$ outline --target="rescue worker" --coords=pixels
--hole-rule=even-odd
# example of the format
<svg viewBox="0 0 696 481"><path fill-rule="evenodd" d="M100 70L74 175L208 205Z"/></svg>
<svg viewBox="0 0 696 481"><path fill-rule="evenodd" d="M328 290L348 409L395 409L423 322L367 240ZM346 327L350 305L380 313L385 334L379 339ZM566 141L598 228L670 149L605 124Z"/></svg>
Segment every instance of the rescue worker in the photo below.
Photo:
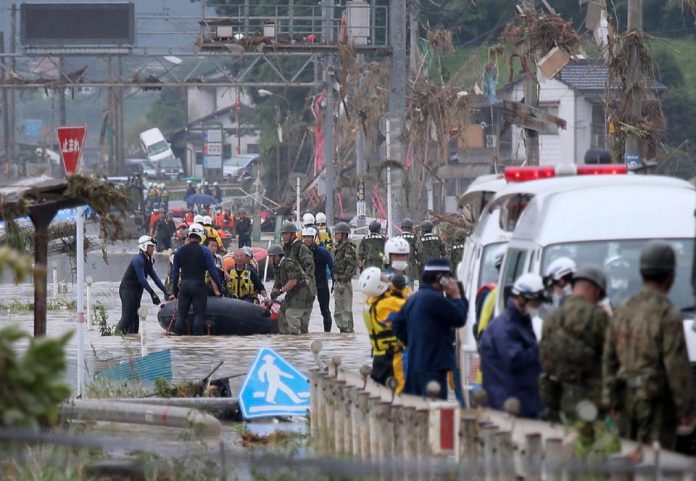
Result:
<svg viewBox="0 0 696 481"><path fill-rule="evenodd" d="M148 231L150 236L154 236L154 227L157 222L163 217L163 211L161 212L158 206L159 204L156 203L149 218L148 225Z"/></svg>
<svg viewBox="0 0 696 481"><path fill-rule="evenodd" d="M189 198L197 193L196 189L193 185L191 180L187 180L187 185L186 190L184 195L184 199L186 202L187 207L189 210L193 210L194 204L190 202Z"/></svg>
<svg viewBox="0 0 696 481"><path fill-rule="evenodd" d="M368 296L363 314L365 324L369 335L373 360L370 377L379 384L386 385L388 379L392 377L397 380L396 393L401 393L405 385L405 376L403 362L403 345L399 342L394 333L390 315L399 311L406 301L406 293L389 281L388 276L375 267L371 267L364 270L359 279L359 286L364 295Z"/></svg>
<svg viewBox="0 0 696 481"><path fill-rule="evenodd" d="M264 298L268 297L265 287L257 272L249 262L246 251L239 249L234 252L234 265L229 272L229 279L226 286L227 295L230 297L250 302L256 302L259 294Z"/></svg>
<svg viewBox="0 0 696 481"><path fill-rule="evenodd" d="M238 210L238 218L235 225L235 232L238 238L238 247L242 248L246 246L251 246L252 224L252 220L246 216L246 211L243 207Z"/></svg>
<svg viewBox="0 0 696 481"><path fill-rule="evenodd" d="M310 228L308 227L314 228L315 226L315 219L314 215L308 212L303 215L302 222L302 226L306 228Z"/></svg>
<svg viewBox="0 0 696 481"><path fill-rule="evenodd" d="M207 271L216 286L222 286L211 251L200 244L206 237L204 228L198 224L193 224L189 229L189 242L175 251L172 266L172 283L174 295L178 300L178 308L175 326L175 332L180 333L190 332L187 320L190 307L193 306L194 320L192 331L194 335L204 335L207 303L207 295L205 281L205 275ZM181 283L179 286L179 277L181 277ZM221 295L217 291L216 296Z"/></svg>
<svg viewBox="0 0 696 481"><path fill-rule="evenodd" d="M172 248L172 237L176 231L176 225L173 220L171 213L167 212L164 216L164 218L159 219L155 224L154 229L155 237L157 244L157 251L160 252Z"/></svg>
<svg viewBox="0 0 696 481"><path fill-rule="evenodd" d="M449 263L446 259L432 259L424 267L419 290L409 298L393 319L393 327L395 335L406 347L408 351L407 373L404 393L422 396L427 395L426 386L431 381L436 381L440 387L439 397L447 400L448 384L448 373L455 369L454 329L465 325L468 303L462 296L457 281L452 275Z"/></svg>
<svg viewBox="0 0 696 481"><path fill-rule="evenodd" d="M194 215L193 211L191 208L187 208L187 211L184 217L184 222L188 225L186 226L191 225L194 221L195 216Z"/></svg>
<svg viewBox="0 0 696 481"><path fill-rule="evenodd" d="M315 220L318 231L316 243L326 248L331 251L333 247L333 242L329 231L327 227L327 220L326 215L322 212L318 212L316 215Z"/></svg>
<svg viewBox="0 0 696 481"><path fill-rule="evenodd" d="M334 283L333 270L333 259L330 252L326 248L315 243L316 235L316 228L302 228L302 235L303 241L311 251L313 255L315 269L314 274L314 278L316 285L316 291L324 326L324 332L331 332L332 322L330 307L330 292L328 282L329 277Z"/></svg>
<svg viewBox="0 0 696 481"><path fill-rule="evenodd" d="M226 253L222 240L217 230L213 226L212 218L209 215L203 216L202 222L207 239L213 239L217 242L218 250L222 253ZM207 245L207 242L204 242L204 245Z"/></svg>
<svg viewBox="0 0 696 481"><path fill-rule="evenodd" d="M573 275L577 268L576 262L567 257L560 257L553 260L548 266L544 280L547 287L551 292L552 305L556 307L560 306L571 293L572 289L572 283Z"/></svg>
<svg viewBox="0 0 696 481"><path fill-rule="evenodd" d="M433 225L431 221L426 220L421 223L421 235L417 241L416 250L418 254L418 261L420 266L424 266L429 260L437 258L446 258L446 248L444 243L439 236L433 233Z"/></svg>
<svg viewBox="0 0 696 481"><path fill-rule="evenodd" d="M676 257L672 246L662 241L651 241L644 246L640 254L640 273L643 280L643 288L619 307L610 321L605 340L603 360L603 399L605 406L616 416L620 436L646 444L658 441L663 449L674 449L676 442L677 430L693 430L694 398L693 372L690 365L684 335L682 313L669 301L668 294L675 280Z"/></svg>
<svg viewBox="0 0 696 481"><path fill-rule="evenodd" d="M384 265L384 258L383 256L386 239L381 233L381 226L380 222L375 220L369 224L369 234L362 239L359 245L357 255L361 271L368 267L374 266L382 269Z"/></svg>
<svg viewBox="0 0 696 481"><path fill-rule="evenodd" d="M308 312L306 307L308 299L313 297L307 284L306 275L301 266L291 258L285 256L283 248L278 245L271 245L268 251L268 256L274 267L274 284L270 298L282 300L278 321L279 333L297 335L302 334L302 326L304 319L308 317Z"/></svg>
<svg viewBox="0 0 696 481"><path fill-rule="evenodd" d="M420 272L420 268L418 262L417 239L416 235L413 232L413 221L409 218L404 218L401 224L402 231L400 237L404 238L408 243L410 248L408 261L409 265L406 273L412 283L419 278Z"/></svg>
<svg viewBox="0 0 696 481"><path fill-rule="evenodd" d="M165 287L162 283L154 269L153 258L152 258L156 244L154 239L147 235L142 235L138 240L139 253L133 257L124 274L119 287L119 295L122 305L122 311L121 318L116 328L116 332L123 334L134 334L139 332L139 316L137 311L140 307L143 290L148 292L154 305L159 305L161 300L150 286L147 280L148 275L163 293L166 300L170 297Z"/></svg>
<svg viewBox="0 0 696 481"><path fill-rule="evenodd" d="M395 237L388 240L385 244L384 257L387 264L385 272L391 283L395 285L400 291L404 290L407 296L410 292L413 285L413 280L409 278L406 274L409 266L408 262L410 249L408 242L402 237Z"/></svg>
<svg viewBox="0 0 696 481"><path fill-rule="evenodd" d="M455 270L457 265L461 262L465 245L466 235L466 230L459 228L455 230L454 237L454 242L450 249L450 262Z"/></svg>
<svg viewBox="0 0 696 481"><path fill-rule="evenodd" d="M147 196L147 205L149 209L154 209L159 207L159 192L156 184L152 184L148 187Z"/></svg>
<svg viewBox="0 0 696 481"><path fill-rule="evenodd" d="M218 276L222 282L227 282L227 274L222 264L222 256L218 252L218 248L217 241L212 237L206 237L204 244L213 256L213 261L215 261L215 266L218 272ZM214 296L216 291L224 294L224 285L217 285L213 286L212 281L209 274L206 271L205 278L206 291L209 296Z"/></svg>
<svg viewBox="0 0 696 481"><path fill-rule="evenodd" d="M212 192L210 188L209 182L205 181L203 184L203 186L202 193L206 195L212 196Z"/></svg>
<svg viewBox="0 0 696 481"><path fill-rule="evenodd" d="M305 307L307 311L306 318L303 318L301 328L303 333L308 332L309 317L313 308L313 302L316 295L315 270L314 258L311 251L302 240L297 238L297 227L291 222L285 221L281 227L281 235L285 256L292 259L300 265L306 275L307 285L311 293L311 298L306 299L307 304Z"/></svg>
<svg viewBox="0 0 696 481"><path fill-rule="evenodd" d="M541 415L542 409L538 385L541 368L539 361L539 350L532 324L532 318L538 315L539 306L545 299L545 288L541 276L531 273L521 275L514 283L506 309L491 322L481 337L479 344L479 351L483 376L483 389L488 393L488 406L501 411L506 400L513 397L517 398L520 403L519 417L537 418Z"/></svg>
<svg viewBox="0 0 696 481"><path fill-rule="evenodd" d="M214 193L213 196L214 196L218 203L222 203L223 197L223 192L218 182L216 180L213 185L214 189Z"/></svg>
<svg viewBox="0 0 696 481"><path fill-rule="evenodd" d="M547 411L548 418L554 421L574 422L577 418L576 407L581 400L588 400L594 403L597 408L601 408L602 364L602 356L606 331L609 319L605 311L598 303L606 294L607 279L603 271L598 267L590 265L582 265L576 271L572 280L572 292L565 302L551 313L543 322L542 338L539 344L540 361L543 372L539 382L541 399Z"/></svg>
<svg viewBox="0 0 696 481"><path fill-rule="evenodd" d="M334 316L336 324L341 333L354 333L354 328L353 316L352 312L353 294L351 279L357 273L358 263L355 247L349 240L350 228L348 224L344 222L339 222L334 227L334 237L336 244L334 252L334 275L335 279L334 290Z"/></svg>
<svg viewBox="0 0 696 481"><path fill-rule="evenodd" d="M159 187L160 189L160 207L164 209L166 213L167 211L168 213L168 208L170 197L169 191L167 189L165 184L161 183Z"/></svg>

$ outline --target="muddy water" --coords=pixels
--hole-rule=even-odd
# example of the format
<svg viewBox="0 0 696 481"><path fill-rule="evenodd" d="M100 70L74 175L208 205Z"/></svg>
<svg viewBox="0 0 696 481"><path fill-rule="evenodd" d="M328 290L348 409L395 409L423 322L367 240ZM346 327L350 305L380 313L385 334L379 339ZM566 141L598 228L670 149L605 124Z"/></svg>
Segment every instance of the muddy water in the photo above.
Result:
<svg viewBox="0 0 696 481"><path fill-rule="evenodd" d="M355 292L353 308L356 334L324 333L322 319L316 301L310 321L309 334L300 336L269 335L242 337L195 337L166 335L156 320L156 306L152 305L147 294L143 296L142 305L149 310L147 320L139 329L145 329L149 353L171 348L174 381L202 379L222 359L225 363L216 373L214 378L244 373L250 366L258 349L262 347L271 347L305 373L317 363L309 348L311 342L316 339L321 340L324 346L320 357L326 361L332 356L340 356L344 366L357 371L361 365L371 362L369 343L362 317L363 294ZM105 265L100 252L89 252L84 275L93 277L92 304L98 300L106 307L109 324L116 325L120 317L120 303L118 292L120 279L132 255L131 246L123 244L110 248L109 263ZM140 337L135 335L123 337L101 337L97 328L85 334L85 358L87 384L97 372L132 356L140 355ZM6 282L0 285L0 327L17 322L29 332L33 332L33 316L31 312L12 311L5 308L15 299L21 302L33 302L33 286L28 283L17 286ZM47 334L54 337L74 329L76 313L68 311L48 311ZM75 299L75 288L70 263L66 256L55 256L49 259L49 265L56 261L59 281L66 282L68 298ZM72 337L67 350L68 368L66 379L74 388L76 384L76 366L77 349L76 336ZM163 279L166 275L166 258L160 255L155 264L157 272ZM237 377L231 380L233 391L242 383L244 377ZM52 277L49 266L49 297L52 295Z"/></svg>

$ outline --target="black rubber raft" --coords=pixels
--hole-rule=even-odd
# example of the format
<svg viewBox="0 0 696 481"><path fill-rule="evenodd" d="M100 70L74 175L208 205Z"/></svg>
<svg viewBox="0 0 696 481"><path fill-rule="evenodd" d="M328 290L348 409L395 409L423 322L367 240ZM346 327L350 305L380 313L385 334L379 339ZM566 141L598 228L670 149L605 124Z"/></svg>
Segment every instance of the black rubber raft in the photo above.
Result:
<svg viewBox="0 0 696 481"><path fill-rule="evenodd" d="M252 303L229 298L207 297L206 321L210 326L210 335L236 335L240 336L262 334L271 334L279 332L277 321L273 320L264 308ZM162 328L176 334L187 336L188 332L178 332L174 331L177 305L177 300L161 303L158 315L158 321ZM189 325L193 326L193 312L191 307L188 318Z"/></svg>

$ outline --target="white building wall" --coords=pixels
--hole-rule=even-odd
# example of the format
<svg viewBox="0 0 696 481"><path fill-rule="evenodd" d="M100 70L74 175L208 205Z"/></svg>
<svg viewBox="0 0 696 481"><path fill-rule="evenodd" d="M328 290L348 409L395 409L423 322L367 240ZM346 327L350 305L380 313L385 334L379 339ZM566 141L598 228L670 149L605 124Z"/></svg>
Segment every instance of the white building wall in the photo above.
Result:
<svg viewBox="0 0 696 481"><path fill-rule="evenodd" d="M575 102L575 91L562 82L552 79L540 81L540 104L558 104L558 117L567 121L567 130L559 129L556 135L539 135L540 153L540 165L555 165L574 162L575 156L575 135L574 130ZM524 130L516 126L512 126L512 140L513 144L512 153L513 158L522 163L525 159ZM523 97L523 85L520 81L515 85L509 100L521 101Z"/></svg>
<svg viewBox="0 0 696 481"><path fill-rule="evenodd" d="M216 104L215 91L216 90L196 87L187 88L187 107L188 121L190 122L210 114L216 110Z"/></svg>

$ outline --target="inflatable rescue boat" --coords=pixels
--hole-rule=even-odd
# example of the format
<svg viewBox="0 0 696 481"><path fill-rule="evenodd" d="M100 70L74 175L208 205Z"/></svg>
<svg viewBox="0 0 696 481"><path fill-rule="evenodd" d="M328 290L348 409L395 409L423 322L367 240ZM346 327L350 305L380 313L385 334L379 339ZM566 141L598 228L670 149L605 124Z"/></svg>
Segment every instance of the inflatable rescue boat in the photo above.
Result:
<svg viewBox="0 0 696 481"><path fill-rule="evenodd" d="M262 334L272 334L278 332L278 324L269 310L259 305L235 299L222 297L207 297L206 322L210 324L210 335L236 335L240 336ZM162 328L175 334L187 336L188 332L176 332L174 328L176 320L177 300L171 300L161 304L158 314L158 321ZM188 318L189 326L193 326L193 312L191 307Z"/></svg>

